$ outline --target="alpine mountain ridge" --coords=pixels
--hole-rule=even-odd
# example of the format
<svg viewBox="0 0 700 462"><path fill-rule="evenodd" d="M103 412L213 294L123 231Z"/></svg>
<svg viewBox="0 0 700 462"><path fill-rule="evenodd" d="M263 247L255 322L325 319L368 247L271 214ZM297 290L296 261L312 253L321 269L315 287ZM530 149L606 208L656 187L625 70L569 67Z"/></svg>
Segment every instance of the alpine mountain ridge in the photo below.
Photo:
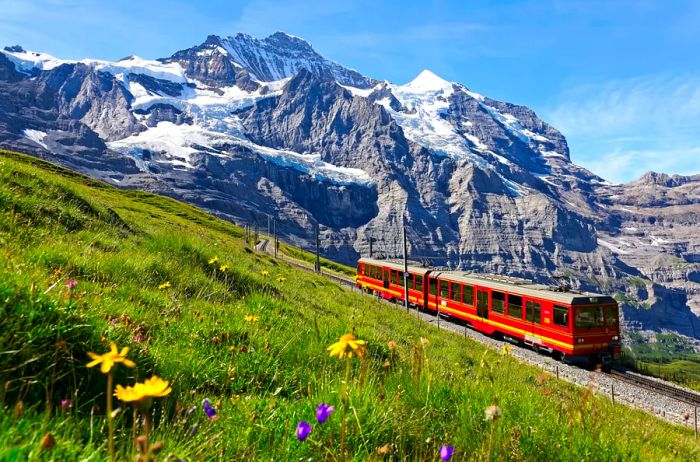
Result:
<svg viewBox="0 0 700 462"><path fill-rule="evenodd" d="M268 215L278 220L278 231L294 244L305 246L312 241L316 225L320 227L323 255L348 263L368 253L371 239L375 253L389 257L400 255L402 226L406 226L411 258L464 270L525 276L550 284L611 293L623 302L626 327L649 331L668 330L700 340L700 176L670 176L653 172L630 184L613 185L571 161L565 137L528 108L482 96L459 83L446 81L426 69L404 86L376 80L320 56L306 40L279 32L261 40L241 33L231 37L208 36L204 43L155 61L131 56L115 62L87 59L74 62L13 46L0 51L0 146L45 158L119 187L153 191L184 200L230 220L266 226Z"/></svg>

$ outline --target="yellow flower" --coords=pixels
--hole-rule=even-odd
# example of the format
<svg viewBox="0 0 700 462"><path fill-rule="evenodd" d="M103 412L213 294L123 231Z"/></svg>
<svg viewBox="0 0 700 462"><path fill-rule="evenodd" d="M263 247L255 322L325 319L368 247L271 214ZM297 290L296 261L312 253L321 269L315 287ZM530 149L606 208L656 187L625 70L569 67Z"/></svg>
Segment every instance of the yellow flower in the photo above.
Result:
<svg viewBox="0 0 700 462"><path fill-rule="evenodd" d="M278 276L277 279L277 281L281 283L287 280L286 279L286 278L282 276Z"/></svg>
<svg viewBox="0 0 700 462"><path fill-rule="evenodd" d="M363 340L357 340L353 334L345 334L340 337L339 341L326 348L332 358L332 356L337 356L342 359L346 355L351 358L354 353L357 357L361 357L365 355L367 351L366 342Z"/></svg>
<svg viewBox="0 0 700 462"><path fill-rule="evenodd" d="M218 263L218 256L215 256L209 260L208 263L208 264L213 265Z"/></svg>
<svg viewBox="0 0 700 462"><path fill-rule="evenodd" d="M168 281L166 281L166 282L158 286L158 289L162 290L165 289L172 287L170 282Z"/></svg>
<svg viewBox="0 0 700 462"><path fill-rule="evenodd" d="M512 346L504 344L502 347L502 353L504 356L509 354L511 352L512 348Z"/></svg>
<svg viewBox="0 0 700 462"><path fill-rule="evenodd" d="M247 315L244 317L245 321L246 321L251 323L256 322L259 320L259 317L254 315Z"/></svg>
<svg viewBox="0 0 700 462"><path fill-rule="evenodd" d="M420 340L421 345L424 347L429 345L430 341L426 338L421 337Z"/></svg>
<svg viewBox="0 0 700 462"><path fill-rule="evenodd" d="M136 365L134 362L125 358L130 348L125 347L119 352L115 342L110 342L110 351L102 355L98 355L92 352L87 353L94 360L87 364L87 367L92 367L101 364L101 372L107 374L116 363L122 363L126 366L132 368Z"/></svg>
<svg viewBox="0 0 700 462"><path fill-rule="evenodd" d="M122 387L121 385L117 385L114 394L119 400L126 402L137 402L152 398L163 397L169 394L172 390L168 381L162 379L155 375L141 383L137 383L133 386Z"/></svg>
<svg viewBox="0 0 700 462"><path fill-rule="evenodd" d="M262 270L260 273L262 277L268 277L269 275L269 271L265 270Z"/></svg>
<svg viewBox="0 0 700 462"><path fill-rule="evenodd" d="M223 265L220 267L220 271L222 272L226 272L230 269L229 265Z"/></svg>

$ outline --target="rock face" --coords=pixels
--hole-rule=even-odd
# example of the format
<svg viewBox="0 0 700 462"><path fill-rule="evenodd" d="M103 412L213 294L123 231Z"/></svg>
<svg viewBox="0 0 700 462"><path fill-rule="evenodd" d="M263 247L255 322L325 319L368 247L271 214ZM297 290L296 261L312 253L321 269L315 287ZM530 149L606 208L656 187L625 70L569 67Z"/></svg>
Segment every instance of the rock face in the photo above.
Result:
<svg viewBox="0 0 700 462"><path fill-rule="evenodd" d="M402 227L406 227L411 258L435 265L529 277L548 283L613 293L623 302L627 326L658 331L668 329L700 340L700 175L682 177L651 173L628 185L612 185L571 162L565 138L528 108L490 99L426 70L405 86L377 81L320 57L306 41L280 32L261 40L242 34L225 38L211 36L203 43L154 62L131 56L114 63L99 61L70 62L11 46L0 53L0 146L41 156L122 187L154 191L190 202L230 220L267 226L268 216L278 220L278 233L294 244L310 247L315 226L320 225L323 255L351 264L372 245L376 255L400 256Z"/></svg>

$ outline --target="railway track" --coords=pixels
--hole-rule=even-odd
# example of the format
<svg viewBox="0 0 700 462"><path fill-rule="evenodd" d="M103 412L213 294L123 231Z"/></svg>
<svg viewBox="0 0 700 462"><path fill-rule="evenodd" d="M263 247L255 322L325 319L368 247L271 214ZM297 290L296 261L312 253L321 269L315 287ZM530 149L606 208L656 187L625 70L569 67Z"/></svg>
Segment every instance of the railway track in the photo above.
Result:
<svg viewBox="0 0 700 462"><path fill-rule="evenodd" d="M667 396L694 406L700 406L700 394L674 385L670 383L657 380L637 374L625 369L619 368L614 368L610 370L609 374L618 380L623 381L662 395Z"/></svg>
<svg viewBox="0 0 700 462"><path fill-rule="evenodd" d="M700 394L663 381L643 376L621 368L613 368L608 373L602 374L602 378L607 378L608 386L614 399L625 401L628 405L645 410L670 421L687 425L691 423L687 417L692 409L700 407ZM529 349L520 348L519 358L528 363L542 367L551 372L554 368L558 377L560 369L564 370L569 367L575 371L569 375L562 371L562 378L582 386L589 384L590 371L575 365L556 362L561 366L551 366L551 359L541 355ZM437 322L438 329L441 326L458 334L467 335L467 328L463 325L454 323L449 317L443 317L439 320L420 311L418 317L428 323ZM339 284L354 290L356 286L354 280L322 271L323 276ZM503 343L469 328L471 337L480 342L492 346L497 343ZM304 271L313 272L313 268L286 258L281 259L287 263ZM256 246L256 250L269 254L269 240L263 238ZM667 410L669 401L677 403L674 410ZM396 305L388 301L380 299L389 305ZM541 362L532 358L543 358ZM640 391L635 393L634 388Z"/></svg>

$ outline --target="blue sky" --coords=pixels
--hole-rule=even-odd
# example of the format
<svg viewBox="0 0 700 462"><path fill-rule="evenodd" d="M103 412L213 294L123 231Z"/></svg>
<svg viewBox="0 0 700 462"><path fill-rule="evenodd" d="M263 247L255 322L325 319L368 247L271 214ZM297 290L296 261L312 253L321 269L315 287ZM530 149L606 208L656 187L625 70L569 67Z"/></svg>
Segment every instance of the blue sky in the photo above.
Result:
<svg viewBox="0 0 700 462"><path fill-rule="evenodd" d="M649 170L686 174L700 172L700 1L541 1L370 1L316 2L300 0L213 1L199 2L149 0L109 2L78 0L0 0L0 46L20 44L29 49L47 52L62 58L97 58L114 60L132 54L150 58L169 56L173 52L202 42L208 34L231 35L239 31L263 38L279 29L309 40L320 54L375 78L404 84L426 67L447 80L457 81L489 97L529 106L568 137L573 160L615 183L632 180Z"/></svg>

